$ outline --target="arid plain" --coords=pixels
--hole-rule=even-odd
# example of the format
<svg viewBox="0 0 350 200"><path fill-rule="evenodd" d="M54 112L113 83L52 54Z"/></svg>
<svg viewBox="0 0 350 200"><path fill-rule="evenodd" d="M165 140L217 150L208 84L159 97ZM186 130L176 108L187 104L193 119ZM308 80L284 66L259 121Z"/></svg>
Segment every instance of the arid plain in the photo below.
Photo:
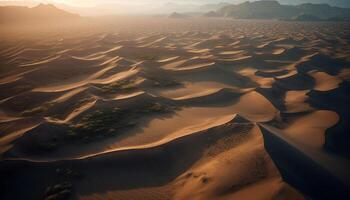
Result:
<svg viewBox="0 0 350 200"><path fill-rule="evenodd" d="M262 132L270 130L320 165L332 171L336 169L335 176L350 178L342 168L349 166L349 128L350 111L348 103L350 99L350 27L349 23L260 21L206 18L176 19L157 17L118 17L111 19L87 19L74 21L58 26L27 25L13 27L9 25L1 29L0 65L0 121L1 183L3 199L57 199L61 198L94 200L101 199L167 199L195 200L230 199L303 199L307 196L286 182L265 148ZM324 160L331 160L332 166Z"/></svg>

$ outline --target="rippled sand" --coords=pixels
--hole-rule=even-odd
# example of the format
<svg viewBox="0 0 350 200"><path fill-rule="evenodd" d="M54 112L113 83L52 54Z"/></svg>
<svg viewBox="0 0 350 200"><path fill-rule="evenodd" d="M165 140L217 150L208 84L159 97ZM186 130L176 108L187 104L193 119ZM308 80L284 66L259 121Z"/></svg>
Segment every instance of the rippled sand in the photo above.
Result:
<svg viewBox="0 0 350 200"><path fill-rule="evenodd" d="M346 23L304 23L269 21L236 21L228 19L196 19L116 18L112 19L92 19L59 26L3 27L0 51L0 133L1 172L7 175L1 180L6 190L2 195L5 199L33 199L48 198L53 195L66 195L74 199L225 199L304 199L304 195L284 181L274 163L265 149L261 129L272 130L314 159L312 155L307 154L309 150L330 158L344 167L348 166L350 137L343 133L349 131L350 110L347 103L350 98L349 87L350 48L349 44L350 26ZM320 160L319 165L329 166ZM70 185L62 187L66 181Z"/></svg>

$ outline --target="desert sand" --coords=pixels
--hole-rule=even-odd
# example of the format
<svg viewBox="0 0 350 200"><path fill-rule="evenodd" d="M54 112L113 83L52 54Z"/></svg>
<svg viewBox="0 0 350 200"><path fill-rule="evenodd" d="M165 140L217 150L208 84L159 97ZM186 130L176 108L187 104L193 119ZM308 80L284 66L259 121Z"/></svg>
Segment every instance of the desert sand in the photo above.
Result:
<svg viewBox="0 0 350 200"><path fill-rule="evenodd" d="M348 23L309 23L200 18L182 19L172 19L157 17L118 17L110 19L95 19L76 21L67 24L22 26L2 25L0 41L0 147L1 199L53 199L57 198L90 200L105 199L175 199L182 200L247 199L256 200L275 199L292 200L312 198L314 193L299 189L298 185L281 175L282 168L275 165L280 160L273 160L265 149L267 137L263 137L262 131L279 135L310 160L320 164L332 160L332 166L325 165L328 174L338 170L337 164L350 167L349 128L350 110L347 102L350 98L349 87L350 48L349 43L350 27ZM350 177L344 177L338 179L346 186Z"/></svg>

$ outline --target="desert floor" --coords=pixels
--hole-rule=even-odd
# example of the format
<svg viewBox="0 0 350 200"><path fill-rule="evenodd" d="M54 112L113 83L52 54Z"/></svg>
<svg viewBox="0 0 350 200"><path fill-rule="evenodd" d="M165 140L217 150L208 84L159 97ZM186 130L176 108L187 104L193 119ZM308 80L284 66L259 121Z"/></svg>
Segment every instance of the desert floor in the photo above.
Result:
<svg viewBox="0 0 350 200"><path fill-rule="evenodd" d="M271 21L252 21L225 19L172 19L151 17L115 18L88 19L65 24L1 25L0 50L0 145L1 199L136 199L178 199L182 200L243 199L261 200L270 199L303 199L309 195L299 191L285 182L274 162L265 150L262 129L271 130L320 165L328 169L341 179L349 175L339 168L349 167L350 149L350 107L350 23L306 23Z"/></svg>

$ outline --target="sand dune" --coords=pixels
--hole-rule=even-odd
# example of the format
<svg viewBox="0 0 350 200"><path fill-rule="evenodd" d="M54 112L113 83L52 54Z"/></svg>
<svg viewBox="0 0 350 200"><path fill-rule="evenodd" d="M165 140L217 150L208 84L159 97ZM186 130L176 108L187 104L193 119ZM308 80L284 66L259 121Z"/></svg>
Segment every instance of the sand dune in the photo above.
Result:
<svg viewBox="0 0 350 200"><path fill-rule="evenodd" d="M144 94L144 92L142 91L138 92L136 92L128 94L120 95L115 96L114 99L117 100L122 100L127 99L138 96Z"/></svg>
<svg viewBox="0 0 350 200"><path fill-rule="evenodd" d="M239 101L235 106L239 113L244 117L254 122L263 122L270 121L278 117L279 116L279 112L265 97L258 93L254 91L253 91L241 97Z"/></svg>
<svg viewBox="0 0 350 200"><path fill-rule="evenodd" d="M52 100L51 103L53 104L57 103L61 103L68 100L72 97L82 92L88 88L81 87L80 88L74 89L70 91L69 91L56 99Z"/></svg>
<svg viewBox="0 0 350 200"><path fill-rule="evenodd" d="M325 142L325 130L335 125L339 120L339 116L334 112L328 111L324 111L316 111L311 113L296 120L289 126L283 131L284 134L296 141L305 145L321 149Z"/></svg>
<svg viewBox="0 0 350 200"><path fill-rule="evenodd" d="M224 152L215 157L209 158L202 165L196 166L188 172L182 176L178 180L181 184L181 189L175 195L175 199L233 199L237 198L258 199L268 199L279 198L279 190L285 189L290 190L293 195L289 197L290 199L299 198L298 195L280 180L278 175L274 169L274 166L272 162L265 153L261 144L262 139L258 128L256 127L251 130L250 140L230 150ZM258 171L255 171L256 167L260 167Z"/></svg>
<svg viewBox="0 0 350 200"><path fill-rule="evenodd" d="M205 68L211 66L212 66L216 63L214 62L210 62L212 63L195 64L193 65L183 66L173 70L177 71L191 70Z"/></svg>
<svg viewBox="0 0 350 200"><path fill-rule="evenodd" d="M201 97L210 95L218 92L219 91L221 90L219 89L211 89L209 90L208 90L194 94L191 94L175 98L173 99L176 100L183 100L188 99Z"/></svg>
<svg viewBox="0 0 350 200"><path fill-rule="evenodd" d="M334 154L307 146L294 141L282 134L277 130L270 126L265 125L261 125L265 141L265 147L279 168L285 180L292 180L296 181L295 184L302 191L314 193L315 191L315 197L322 199L329 199L336 198L340 199L347 198L349 191L349 174L347 168L349 163L348 159L341 157L334 156ZM290 159L286 160L286 156Z"/></svg>
<svg viewBox="0 0 350 200"><path fill-rule="evenodd" d="M28 63L20 65L22 67L29 67L39 65L47 64L51 62L52 61L56 60L60 58L60 55L56 56L53 56L55 57L44 59L46 60L39 61L32 63Z"/></svg>
<svg viewBox="0 0 350 200"><path fill-rule="evenodd" d="M226 51L220 52L220 55L233 55L245 52L243 50L239 50L237 51Z"/></svg>
<svg viewBox="0 0 350 200"><path fill-rule="evenodd" d="M66 123L73 119L77 116L81 114L92 107L96 102L96 100L93 101L88 103L87 103L83 105L75 110L71 111L73 112L71 113L67 116L66 117L65 119L61 120L56 119L52 118L47 118L45 119L49 122L56 123Z"/></svg>
<svg viewBox="0 0 350 200"><path fill-rule="evenodd" d="M159 146L139 149L109 152L80 160L48 163L37 163L37 167L41 168L41 172L48 175L54 173L55 168L67 162L71 162L72 170L78 170L85 175L89 182L83 182L76 188L82 199L94 198L106 198L110 197L117 198L132 198L138 195L134 193L138 185L148 183L127 178L131 175L126 176L121 173L117 173L107 178L110 170L121 172L125 172L125 170L132 170L138 178L142 173L145 181L152 178L155 185L145 188L145 193L154 192L156 188L157 183L168 183L163 188L158 190L160 196L173 196L172 188L179 190L174 195L174 199L181 199L197 194L190 191L197 191L185 186L181 177L185 177L185 182L196 187L197 183L191 184L192 177L199 180L201 185L203 184L208 186L203 188L206 192L201 197L208 196L208 198L220 198L220 192L230 197L235 196L240 196L245 190L258 191L266 198L282 195L286 192L292 194L292 198L296 197L301 198L295 191L281 181L271 161L262 149L261 138L257 128L249 132L251 125L246 121L242 121L238 118L223 126L215 127L171 141ZM211 168L206 169L210 162L206 166L200 163L210 159L217 164L212 167L226 169L222 171L212 171ZM154 172L165 168L171 164L171 170L169 170L160 177L156 178L152 177ZM197 160L199 155L203 155L201 159L194 166L203 166L198 169L194 168L186 172L186 168ZM232 166L237 170L228 170L232 165L234 160L242 158L240 166ZM272 181L279 187L270 188L273 192L266 192L270 184L263 184ZM123 192L123 183L128 180L129 185L128 187L129 193ZM231 156L241 152L247 148L248 150L243 157ZM204 170L208 173L206 177L197 176L197 170L200 175L200 170ZM154 166L143 165L148 162L154 162L161 165ZM93 183L98 183L93 190L89 184L92 180ZM109 192L103 192L99 190L106 187L110 188ZM24 171L33 173L34 168L28 168ZM232 184L236 185L239 190L232 190ZM100 170L95 170L102 166L111 166ZM236 181L232 183L229 178L233 176ZM257 165L262 167L261 171L257 171ZM175 176L180 176L178 180L173 181ZM189 145L192 141L196 141L195 145ZM213 195L213 189L219 189ZM241 176L234 175L240 171ZM182 163L178 160L181 154ZM236 130L244 131L237 134ZM222 160L227 160L221 166ZM84 162L89 162L90 164L86 166ZM212 147L206 152L207 147ZM208 140L207 136L213 139ZM17 164L21 166L21 161ZM257 145L254 149L250 148ZM231 150L230 147L236 147ZM222 177L222 180L216 179ZM247 177L249 182L245 181ZM177 149L181 151L173 151Z"/></svg>
<svg viewBox="0 0 350 200"><path fill-rule="evenodd" d="M38 124L34 124L36 125L32 125L29 127L24 128L8 134L7 135L2 137L0 141L0 151L1 153L5 153L7 151L11 148L12 148L12 144L11 143L16 140L16 139L20 137L27 132L38 126Z"/></svg>
<svg viewBox="0 0 350 200"><path fill-rule="evenodd" d="M204 96L206 96L210 94L213 94L225 88L232 88L232 86L215 82L211 82L207 81L209 82L191 82L187 83L182 87L174 89L161 91L158 93L162 96L176 100L181 100L199 97Z"/></svg>
<svg viewBox="0 0 350 200"><path fill-rule="evenodd" d="M258 76L256 75L258 70L250 68L246 68L238 72L240 74L244 76L248 77L253 81L259 85L259 86L263 88L267 88L271 87L275 80L271 77L264 77Z"/></svg>
<svg viewBox="0 0 350 200"><path fill-rule="evenodd" d="M65 85L53 86L51 87L37 88L32 91L39 92L59 92L66 91L80 87L84 86L88 84L108 84L125 78L129 76L131 76L137 73L139 71L136 69L131 69L130 71L122 72L106 78L102 79L97 78L101 76L109 70L110 70L116 66L112 66L104 69L92 75L86 79L82 81Z"/></svg>
<svg viewBox="0 0 350 200"><path fill-rule="evenodd" d="M290 91L286 92L285 100L286 112L289 113L295 113L308 111L313 109L306 101L308 98L307 94L309 91L310 90L306 90L302 91Z"/></svg>
<svg viewBox="0 0 350 200"><path fill-rule="evenodd" d="M48 30L40 26L18 30L14 27L1 28L0 67L0 173L6 175L0 179L1 190L0 199L54 199L62 195L70 199L96 200L101 199L180 199L217 200L226 199L316 199L320 197L317 191L301 184L308 178L296 166L303 165L309 173L326 171L330 181L348 179L344 169L349 167L349 96L349 28L347 23L307 23L273 21L238 20L196 17L185 20L174 20L158 17L145 18L120 16L116 19L108 17L88 20L64 25L58 31L53 27ZM322 180L313 185L322 185ZM277 150L270 146L278 145Z"/></svg>
<svg viewBox="0 0 350 200"><path fill-rule="evenodd" d="M179 58L178 56L174 56L176 57L165 58L167 59L158 60L157 62L164 63L165 62L169 62Z"/></svg>
<svg viewBox="0 0 350 200"><path fill-rule="evenodd" d="M315 87L314 89L320 91L326 91L334 89L338 87L338 84L343 82L335 77L323 72L315 72L313 71L309 73L312 77L316 80Z"/></svg>

